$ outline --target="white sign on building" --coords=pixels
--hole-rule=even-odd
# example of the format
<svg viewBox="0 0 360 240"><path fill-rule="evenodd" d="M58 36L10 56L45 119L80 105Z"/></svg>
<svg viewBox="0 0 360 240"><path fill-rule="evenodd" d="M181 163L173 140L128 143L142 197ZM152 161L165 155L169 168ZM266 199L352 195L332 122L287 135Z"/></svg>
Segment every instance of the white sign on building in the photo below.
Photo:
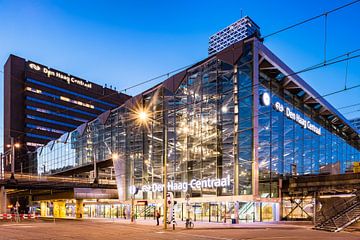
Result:
<svg viewBox="0 0 360 240"><path fill-rule="evenodd" d="M189 188L193 189L210 188L226 187L230 186L230 176L228 176L224 178L212 178L199 180L193 179L189 182L179 182L169 181L167 185L167 190L170 191L181 191L186 192L190 189ZM162 192L165 185L157 183L154 183L150 185L144 185L140 187L140 190L144 192ZM129 190L133 190L135 186L130 186Z"/></svg>

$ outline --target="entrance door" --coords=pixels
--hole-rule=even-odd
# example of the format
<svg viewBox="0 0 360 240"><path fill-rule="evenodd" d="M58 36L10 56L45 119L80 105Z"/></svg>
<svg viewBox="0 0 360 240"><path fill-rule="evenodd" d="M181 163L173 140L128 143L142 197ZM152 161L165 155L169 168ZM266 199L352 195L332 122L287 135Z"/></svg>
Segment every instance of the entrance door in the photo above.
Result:
<svg viewBox="0 0 360 240"><path fill-rule="evenodd" d="M201 204L196 204L196 202L193 206L193 221L202 221L202 208Z"/></svg>
<svg viewBox="0 0 360 240"><path fill-rule="evenodd" d="M220 221L219 210L219 205L216 203L210 203L209 210L209 222L218 222Z"/></svg>

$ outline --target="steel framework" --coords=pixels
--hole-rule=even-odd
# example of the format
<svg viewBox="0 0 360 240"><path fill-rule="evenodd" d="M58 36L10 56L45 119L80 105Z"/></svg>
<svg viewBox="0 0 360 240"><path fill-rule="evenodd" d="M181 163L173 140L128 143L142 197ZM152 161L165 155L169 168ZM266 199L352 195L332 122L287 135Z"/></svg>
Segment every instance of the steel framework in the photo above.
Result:
<svg viewBox="0 0 360 240"><path fill-rule="evenodd" d="M239 20L211 36L210 35L209 41L208 54L211 55L220 51L233 44L253 35L260 36L260 27L255 23L247 16L245 16Z"/></svg>

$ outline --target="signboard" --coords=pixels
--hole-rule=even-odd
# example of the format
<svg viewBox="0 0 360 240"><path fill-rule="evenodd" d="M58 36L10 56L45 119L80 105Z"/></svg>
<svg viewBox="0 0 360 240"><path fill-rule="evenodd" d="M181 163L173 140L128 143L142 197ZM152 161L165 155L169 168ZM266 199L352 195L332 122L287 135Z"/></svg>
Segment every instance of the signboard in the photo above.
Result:
<svg viewBox="0 0 360 240"><path fill-rule="evenodd" d="M35 63L29 62L28 63L28 67L33 70L37 72L43 73L45 75L49 78L51 77L55 77L68 83L69 84L74 84L88 88L92 88L92 83L81 80L74 77L70 75L62 73L58 71L45 67Z"/></svg>
<svg viewBox="0 0 360 240"><path fill-rule="evenodd" d="M189 182L179 182L169 181L167 185L167 190L170 191L181 191L186 192L190 189L188 188L194 189L207 188L211 188L226 187L230 186L230 176L221 179L217 178L202 179L202 180L193 179ZM146 192L162 192L165 185L161 184L155 183L151 185L143 185L140 189L141 191ZM129 189L131 191L136 187L134 186L130 186Z"/></svg>
<svg viewBox="0 0 360 240"><path fill-rule="evenodd" d="M300 114L294 112L288 107L284 107L284 105L279 102L275 102L273 106L276 111L284 113L284 114L287 118L292 120L294 121L302 127L302 128L307 129L318 135L321 135L321 128L316 126L316 125L309 120L305 120Z"/></svg>

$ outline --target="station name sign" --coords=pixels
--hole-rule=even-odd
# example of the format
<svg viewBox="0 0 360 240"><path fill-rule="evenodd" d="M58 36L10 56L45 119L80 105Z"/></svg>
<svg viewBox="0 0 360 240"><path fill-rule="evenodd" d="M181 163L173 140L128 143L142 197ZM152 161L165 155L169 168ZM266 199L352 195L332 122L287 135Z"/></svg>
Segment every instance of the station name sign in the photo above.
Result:
<svg viewBox="0 0 360 240"><path fill-rule="evenodd" d="M167 190L170 191L181 191L186 192L190 189L189 188L193 189L210 188L226 187L230 186L230 176L223 178L204 179L200 180L193 179L189 182L179 182L169 181L167 185ZM148 185L144 185L138 189L144 192L162 192L165 184L161 184L155 183L154 184ZM136 188L135 186L130 186L129 190L132 195L135 192Z"/></svg>
<svg viewBox="0 0 360 240"><path fill-rule="evenodd" d="M311 121L307 120L306 120L299 114L292 111L289 107L285 107L279 102L275 102L273 106L276 111L284 113L286 117L294 121L298 124L305 129L308 129L318 135L321 135L321 128L314 125Z"/></svg>
<svg viewBox="0 0 360 240"><path fill-rule="evenodd" d="M92 83L86 82L82 80L78 79L66 74L48 68L34 63L28 63L28 67L33 70L44 74L48 77L55 77L62 80L66 81L69 84L74 84L82 86L88 88L92 88Z"/></svg>

